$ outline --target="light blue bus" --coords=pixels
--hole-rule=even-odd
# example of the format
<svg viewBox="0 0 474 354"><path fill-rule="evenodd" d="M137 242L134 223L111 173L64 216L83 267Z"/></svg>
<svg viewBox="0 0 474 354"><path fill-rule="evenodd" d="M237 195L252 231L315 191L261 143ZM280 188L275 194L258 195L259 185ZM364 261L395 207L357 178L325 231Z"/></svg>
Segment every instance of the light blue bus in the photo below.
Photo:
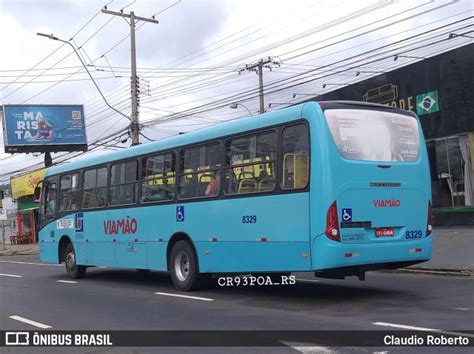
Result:
<svg viewBox="0 0 474 354"><path fill-rule="evenodd" d="M41 262L65 264L68 275L73 278L84 277L87 267L100 266L169 271L176 288L182 291L196 290L206 278L216 274L265 274L273 276L293 272L314 272L316 276L340 279L353 274L363 280L366 271L401 267L429 260L431 256L432 235L430 175L424 139L418 119L413 113L381 105L352 102L335 101L318 103L312 102L135 147L49 168L44 179L41 196L39 241Z"/></svg>

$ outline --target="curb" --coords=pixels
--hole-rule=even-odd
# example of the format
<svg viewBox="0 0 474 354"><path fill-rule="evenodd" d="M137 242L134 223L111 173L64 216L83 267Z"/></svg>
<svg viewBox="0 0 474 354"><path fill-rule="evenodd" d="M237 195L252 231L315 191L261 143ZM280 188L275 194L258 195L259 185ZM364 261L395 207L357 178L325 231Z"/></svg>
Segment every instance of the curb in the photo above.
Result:
<svg viewBox="0 0 474 354"><path fill-rule="evenodd" d="M473 275L471 271L467 270L452 269L436 268L428 269L430 268L400 268L393 270L386 270L383 272L405 273L420 274L433 275L454 276L465 277L469 277Z"/></svg>
<svg viewBox="0 0 474 354"><path fill-rule="evenodd" d="M39 254L38 250L33 249L29 249L17 250L8 249L6 250L0 250L0 256L4 256L21 255L30 255Z"/></svg>

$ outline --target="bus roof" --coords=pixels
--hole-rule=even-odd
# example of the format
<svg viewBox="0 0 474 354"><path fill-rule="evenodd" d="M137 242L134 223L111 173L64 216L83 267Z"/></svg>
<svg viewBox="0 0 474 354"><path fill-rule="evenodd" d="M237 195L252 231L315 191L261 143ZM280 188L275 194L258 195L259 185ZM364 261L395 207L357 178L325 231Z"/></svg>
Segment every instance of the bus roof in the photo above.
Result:
<svg viewBox="0 0 474 354"><path fill-rule="evenodd" d="M318 106L317 102L308 102L272 112L257 116L245 118L204 129L195 131L188 133L145 144L127 148L121 151L107 152L97 156L89 157L73 162L60 164L49 168L46 173L46 176L59 174L73 170L80 169L137 156L173 148L180 146L187 145L238 133L300 119L302 116L303 106Z"/></svg>

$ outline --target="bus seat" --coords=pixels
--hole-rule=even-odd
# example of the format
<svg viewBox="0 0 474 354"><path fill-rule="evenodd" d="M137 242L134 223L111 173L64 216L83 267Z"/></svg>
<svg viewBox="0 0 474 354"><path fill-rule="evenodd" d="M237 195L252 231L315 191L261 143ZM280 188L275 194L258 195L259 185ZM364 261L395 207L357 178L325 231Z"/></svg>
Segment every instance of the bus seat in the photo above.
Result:
<svg viewBox="0 0 474 354"><path fill-rule="evenodd" d="M199 178L199 184L197 190L197 196L204 196L207 188L212 178L212 174L207 173L203 173Z"/></svg>
<svg viewBox="0 0 474 354"><path fill-rule="evenodd" d="M204 173L199 176L199 182L202 183L209 183L211 181L212 175L207 173Z"/></svg>
<svg viewBox="0 0 474 354"><path fill-rule="evenodd" d="M256 178L248 178L240 180L238 189L238 193L248 193L257 191L257 183L255 179Z"/></svg>
<svg viewBox="0 0 474 354"><path fill-rule="evenodd" d="M235 176L239 176L242 171L242 167L235 167L234 166L233 171L235 175ZM242 160L235 160L231 162L231 166L238 165L242 164Z"/></svg>
<svg viewBox="0 0 474 354"><path fill-rule="evenodd" d="M153 184L158 185L164 184L162 182L162 180L163 174L159 173L160 174L156 174L152 177L154 178L153 180Z"/></svg>
<svg viewBox="0 0 474 354"><path fill-rule="evenodd" d="M175 172L169 172L166 174L168 179L168 184L170 185L174 185L175 183Z"/></svg>
<svg viewBox="0 0 474 354"><path fill-rule="evenodd" d="M249 179L255 179L255 176L253 172L249 172L246 171L242 172L238 175L238 179L240 180Z"/></svg>
<svg viewBox="0 0 474 354"><path fill-rule="evenodd" d="M197 192L198 184L197 178L195 174L189 174L191 175L186 175L181 177L179 189L179 193L180 197L185 198L190 198L195 197ZM182 182L184 182L184 185L181 185Z"/></svg>
<svg viewBox="0 0 474 354"><path fill-rule="evenodd" d="M198 180L201 181L201 177L208 174L207 171L209 171L210 167L211 166L202 166L197 168L198 175ZM210 182L210 179L209 180Z"/></svg>
<svg viewBox="0 0 474 354"><path fill-rule="evenodd" d="M265 179L260 180L258 184L258 191L269 191L273 190L275 186L275 182L273 179L269 178L265 178Z"/></svg>

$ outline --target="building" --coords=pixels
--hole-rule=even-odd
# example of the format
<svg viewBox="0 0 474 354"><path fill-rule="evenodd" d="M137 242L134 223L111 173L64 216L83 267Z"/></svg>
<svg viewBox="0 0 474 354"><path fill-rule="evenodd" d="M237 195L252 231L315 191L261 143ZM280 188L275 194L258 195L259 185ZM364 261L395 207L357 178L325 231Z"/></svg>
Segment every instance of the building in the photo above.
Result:
<svg viewBox="0 0 474 354"><path fill-rule="evenodd" d="M433 202L435 210L435 223L439 225L474 225L474 196L473 192L474 160L474 44L470 44L415 63L313 98L318 101L331 100L349 100L379 103L415 112L420 120L427 144L431 171ZM399 58L394 55L394 61Z"/></svg>
<svg viewBox="0 0 474 354"><path fill-rule="evenodd" d="M17 234L14 243L37 243L37 234L38 212L39 205L35 200L34 193L36 185L43 179L46 169L40 169L42 170L33 171L20 176L11 177L11 190L13 199L16 200L18 209L16 216Z"/></svg>
<svg viewBox="0 0 474 354"><path fill-rule="evenodd" d="M17 207L16 203L12 199L12 198L8 193L8 191L5 191L3 199L0 199L0 234L2 238L1 241L0 242L9 242L11 236L16 235L16 219ZM2 239L5 237L5 240Z"/></svg>

